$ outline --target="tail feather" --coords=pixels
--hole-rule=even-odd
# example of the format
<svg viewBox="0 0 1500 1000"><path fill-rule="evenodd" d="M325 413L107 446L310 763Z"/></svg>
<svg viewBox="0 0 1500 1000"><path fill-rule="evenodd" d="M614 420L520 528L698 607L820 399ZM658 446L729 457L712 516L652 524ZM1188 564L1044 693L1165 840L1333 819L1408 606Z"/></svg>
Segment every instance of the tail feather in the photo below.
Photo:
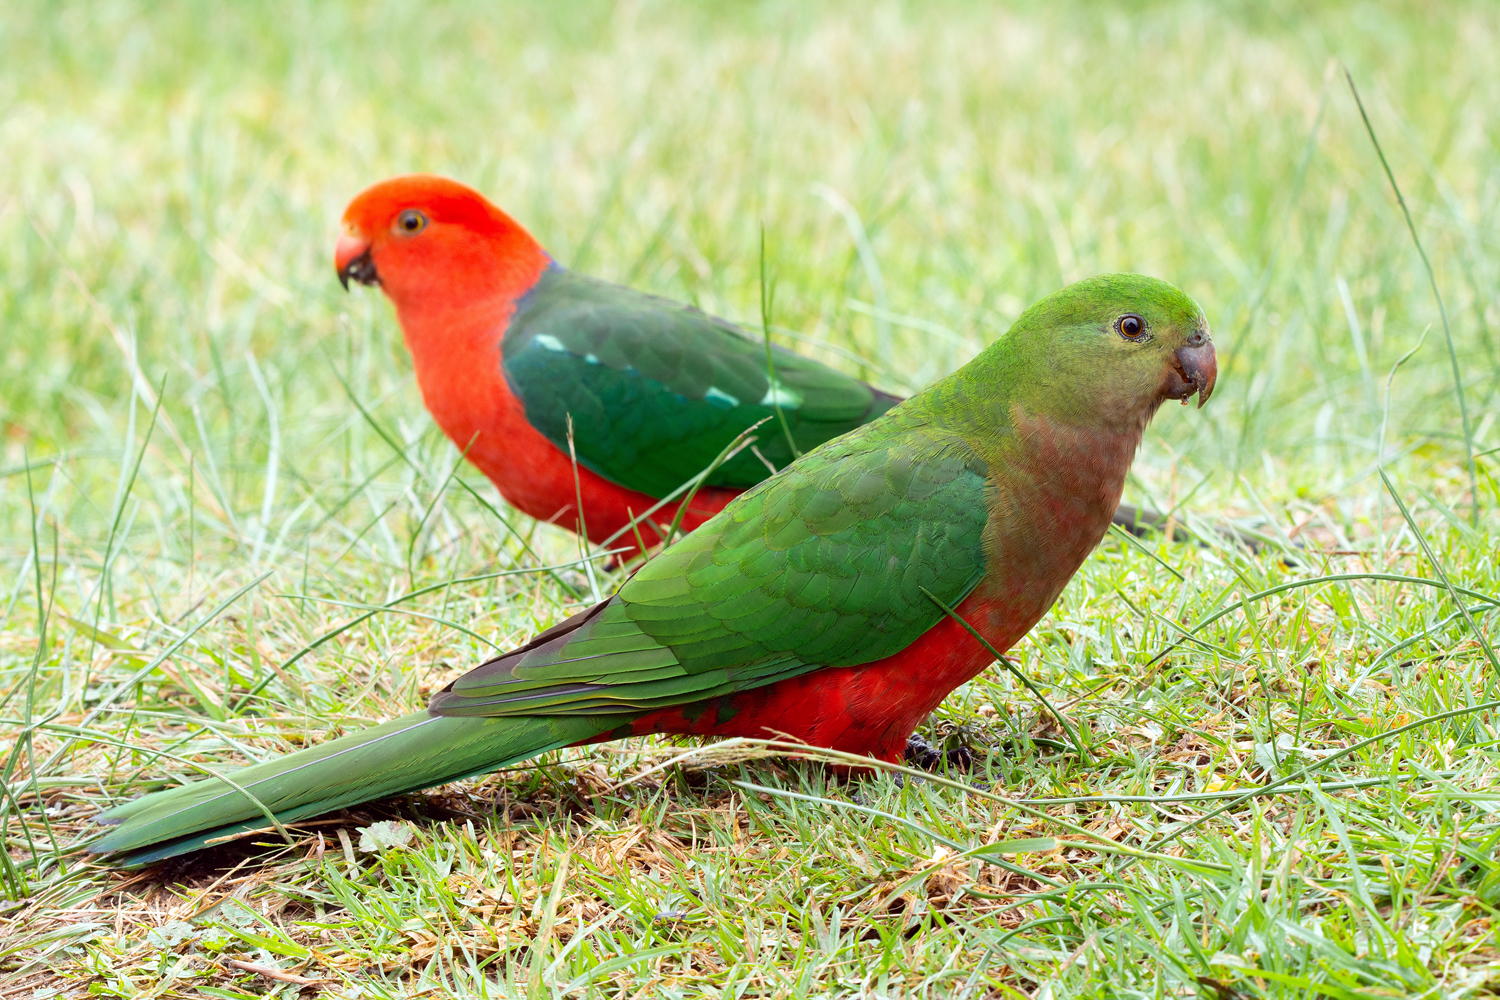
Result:
<svg viewBox="0 0 1500 1000"><path fill-rule="evenodd" d="M208 840L270 825L268 812L284 823L357 804L486 773L549 750L587 740L621 724L619 715L485 718L433 717L425 710L277 759L143 797L100 814L96 821L116 827L87 846L92 853L132 852L120 860L127 865L142 864L201 848Z"/></svg>

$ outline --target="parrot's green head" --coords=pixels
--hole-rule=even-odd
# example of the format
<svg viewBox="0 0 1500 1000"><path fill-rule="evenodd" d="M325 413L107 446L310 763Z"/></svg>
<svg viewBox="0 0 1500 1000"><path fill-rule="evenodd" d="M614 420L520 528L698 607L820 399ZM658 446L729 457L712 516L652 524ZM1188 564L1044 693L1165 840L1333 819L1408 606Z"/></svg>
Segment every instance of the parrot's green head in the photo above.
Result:
<svg viewBox="0 0 1500 1000"><path fill-rule="evenodd" d="M1078 426L1142 428L1163 401L1171 399L1185 403L1196 393L1200 408L1211 395L1217 374L1216 357L1208 326L1200 307L1182 291L1164 281L1136 274L1105 274L1082 280L1044 298L1025 311L1006 334L990 349L995 363L1007 371L1014 398L1029 411Z"/></svg>

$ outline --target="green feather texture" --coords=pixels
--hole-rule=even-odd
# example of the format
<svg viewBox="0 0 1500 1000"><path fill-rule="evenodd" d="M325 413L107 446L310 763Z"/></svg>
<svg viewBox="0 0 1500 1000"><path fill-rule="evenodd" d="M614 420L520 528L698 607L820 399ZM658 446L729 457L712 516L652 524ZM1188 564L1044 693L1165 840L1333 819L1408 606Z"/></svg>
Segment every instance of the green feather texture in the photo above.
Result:
<svg viewBox="0 0 1500 1000"><path fill-rule="evenodd" d="M1116 494L1145 423L1164 398L1183 344L1212 353L1201 314L1189 298L1163 282L1132 275L1109 275L1072 285L1024 313L1006 335L963 369L842 438L809 451L646 564L611 598L455 680L421 712L290 755L139 799L101 814L115 829L89 845L94 852L122 852L124 864L139 864L202 847L208 840L267 825L266 810L285 822L502 768L550 749L601 738L649 711L752 689L830 666L856 666L896 655L944 617L927 592L954 608L978 587L1021 579L1039 595L1034 621L1078 565L1048 565L1058 510L1103 532L1109 521L1108 482ZM1073 481L1057 463L1096 469L1091 494L1047 497L1048 484ZM1142 319L1143 335L1126 339L1115 330L1126 311ZM1075 451L1039 462L1037 448L1061 441ZM1073 535L1076 561L1097 541Z"/></svg>
<svg viewBox="0 0 1500 1000"><path fill-rule="evenodd" d="M912 424L898 411L810 454L733 502L728 508L640 569L611 600L579 618L573 628L478 667L434 698L429 710L442 715L526 715L538 712L635 713L749 689L826 666L866 663L895 654L935 624L942 613L922 592L923 588L956 605L974 588L985 570L982 537L987 518L985 468L961 439Z"/></svg>
<svg viewBox="0 0 1500 1000"><path fill-rule="evenodd" d="M653 496L664 496L710 465L726 442L765 417L775 418L755 444L762 457L779 469L794 458L780 420L801 452L857 427L894 405L898 398L779 346L772 346L769 378L765 342L697 309L552 266L520 302L503 338L503 368L509 387L523 405L528 421L564 452L568 450L568 417L571 413L578 462L609 480ZM706 485L745 488L764 479L768 471L760 458L748 449L719 466Z"/></svg>
<svg viewBox="0 0 1500 1000"><path fill-rule="evenodd" d="M536 717L520 720L438 718L422 711L270 761L232 771L228 781L212 777L138 799L100 814L97 821L117 827L88 846L95 853L121 853L120 864L138 866L201 848L211 840L271 826L266 810L285 823L350 806L484 773L537 754L596 736L617 723L613 719Z"/></svg>

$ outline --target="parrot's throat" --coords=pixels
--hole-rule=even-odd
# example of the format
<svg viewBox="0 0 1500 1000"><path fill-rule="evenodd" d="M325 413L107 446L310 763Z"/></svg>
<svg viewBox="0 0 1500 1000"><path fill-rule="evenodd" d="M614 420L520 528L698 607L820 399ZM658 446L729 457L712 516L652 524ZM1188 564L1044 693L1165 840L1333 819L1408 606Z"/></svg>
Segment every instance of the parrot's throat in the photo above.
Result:
<svg viewBox="0 0 1500 1000"><path fill-rule="evenodd" d="M528 236L521 247L471 246L467 254L453 253L441 259L449 267L437 268L427 262L403 275L409 288L387 289L393 302L427 407L439 425L462 449L477 434L503 434L524 418L503 377L501 351L504 333L516 310L518 301L529 292L552 261ZM498 439L488 446L500 447Z"/></svg>
<svg viewBox="0 0 1500 1000"><path fill-rule="evenodd" d="M501 343L514 309L514 299L502 296L484 296L438 307L398 308L398 316L426 407L443 432L512 502L543 521L559 514L558 505L544 498L530 504L526 487L540 478L536 463L546 461L556 449L531 427L520 404L508 387L502 369Z"/></svg>
<svg viewBox="0 0 1500 1000"><path fill-rule="evenodd" d="M1141 440L1144 424L1108 430L1080 427L1033 416L1016 407L1012 410L1015 432L1001 454L992 459L991 515L986 540L989 567L984 588L997 606L1005 609L1002 640L1005 646L1020 638L1050 607L1079 566L1103 538L1119 502L1128 469Z"/></svg>
<svg viewBox="0 0 1500 1000"><path fill-rule="evenodd" d="M435 420L453 437L466 436L493 417L495 404L508 395L501 370L500 343L514 304L498 295L441 308L398 309L398 317L424 399Z"/></svg>

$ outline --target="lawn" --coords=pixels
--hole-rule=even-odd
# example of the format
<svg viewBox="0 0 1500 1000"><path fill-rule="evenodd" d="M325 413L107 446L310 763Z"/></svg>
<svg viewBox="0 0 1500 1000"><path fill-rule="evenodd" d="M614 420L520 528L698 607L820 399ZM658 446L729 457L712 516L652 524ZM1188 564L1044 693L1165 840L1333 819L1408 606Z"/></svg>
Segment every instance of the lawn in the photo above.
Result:
<svg viewBox="0 0 1500 1000"><path fill-rule="evenodd" d="M1500 564L1500 126L1500 8L1490 4L803 4L155 3L10 3L0 19L0 616L0 996L985 997L1491 996L1500 993L1500 662ZM1176 282L1203 304L1220 351L1219 389L1203 411L1165 407L1147 434L1126 498L1172 514L1167 535L1109 536L1011 658L1072 725L1077 744L1024 686L998 667L955 692L922 731L972 752L972 767L851 779L773 747L638 740L552 753L525 767L324 818L137 872L70 851L101 808L212 769L265 758L414 709L460 672L555 622L621 581L570 536L509 509L426 416L391 309L375 289L341 290L330 263L342 205L374 179L419 168L462 178L511 211L564 263L758 326L765 273L774 335L791 347L903 394L957 368L1043 294L1098 271L1139 270Z"/></svg>

